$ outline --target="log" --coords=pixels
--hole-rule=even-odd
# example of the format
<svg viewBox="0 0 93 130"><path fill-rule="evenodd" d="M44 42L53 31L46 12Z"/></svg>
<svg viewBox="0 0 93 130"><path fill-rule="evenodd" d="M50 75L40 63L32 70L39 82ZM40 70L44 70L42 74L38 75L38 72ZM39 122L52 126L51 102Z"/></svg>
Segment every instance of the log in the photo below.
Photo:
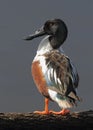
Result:
<svg viewBox="0 0 93 130"><path fill-rule="evenodd" d="M93 130L93 110L88 110L90 111L76 112L72 113L65 116L59 115L50 114L48 115L43 115L32 113L0 113L0 130Z"/></svg>

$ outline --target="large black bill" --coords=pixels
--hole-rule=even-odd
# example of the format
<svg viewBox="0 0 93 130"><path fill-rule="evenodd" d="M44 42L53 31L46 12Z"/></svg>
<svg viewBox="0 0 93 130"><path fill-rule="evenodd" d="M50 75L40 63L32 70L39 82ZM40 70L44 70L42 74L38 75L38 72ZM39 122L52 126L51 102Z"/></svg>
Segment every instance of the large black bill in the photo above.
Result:
<svg viewBox="0 0 93 130"><path fill-rule="evenodd" d="M35 33L24 38L22 39L27 40L31 40L37 37L42 36L46 34L43 28L44 27L41 28L35 32Z"/></svg>

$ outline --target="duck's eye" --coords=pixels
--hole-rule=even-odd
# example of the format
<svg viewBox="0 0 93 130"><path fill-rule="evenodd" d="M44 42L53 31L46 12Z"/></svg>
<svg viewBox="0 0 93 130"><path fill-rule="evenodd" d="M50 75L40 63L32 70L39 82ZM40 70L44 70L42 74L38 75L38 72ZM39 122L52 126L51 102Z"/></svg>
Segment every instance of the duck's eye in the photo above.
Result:
<svg viewBox="0 0 93 130"><path fill-rule="evenodd" d="M55 24L52 22L51 21L50 26L53 26Z"/></svg>

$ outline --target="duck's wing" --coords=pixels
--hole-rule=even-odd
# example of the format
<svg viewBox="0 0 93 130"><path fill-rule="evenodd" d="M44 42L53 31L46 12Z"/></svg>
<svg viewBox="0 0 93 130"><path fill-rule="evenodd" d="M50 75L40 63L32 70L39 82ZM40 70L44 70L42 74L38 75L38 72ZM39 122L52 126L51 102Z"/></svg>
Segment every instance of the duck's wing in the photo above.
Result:
<svg viewBox="0 0 93 130"><path fill-rule="evenodd" d="M70 97L75 99L76 101L78 98L76 94L75 88L77 88L79 80L79 77L75 67L74 66L68 57L63 54L62 54L58 51L52 51L49 53L45 54L46 60L46 64L48 69L47 70L45 75L47 83L49 87L49 89L51 89L61 94L66 96L70 96Z"/></svg>

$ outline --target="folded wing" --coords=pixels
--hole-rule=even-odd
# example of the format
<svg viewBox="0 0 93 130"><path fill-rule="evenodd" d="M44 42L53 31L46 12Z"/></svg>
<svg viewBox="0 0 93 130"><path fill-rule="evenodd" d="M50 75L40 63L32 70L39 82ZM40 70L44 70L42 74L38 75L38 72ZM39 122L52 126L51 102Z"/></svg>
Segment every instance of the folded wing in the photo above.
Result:
<svg viewBox="0 0 93 130"><path fill-rule="evenodd" d="M47 83L49 87L49 89L53 90L64 96L66 96L73 99L74 100L79 100L79 99L76 93L76 88L78 87L79 77L77 71L75 67L72 63L68 57L63 54L62 54L58 51L53 51L50 53L45 54L47 67L48 68L45 75Z"/></svg>

